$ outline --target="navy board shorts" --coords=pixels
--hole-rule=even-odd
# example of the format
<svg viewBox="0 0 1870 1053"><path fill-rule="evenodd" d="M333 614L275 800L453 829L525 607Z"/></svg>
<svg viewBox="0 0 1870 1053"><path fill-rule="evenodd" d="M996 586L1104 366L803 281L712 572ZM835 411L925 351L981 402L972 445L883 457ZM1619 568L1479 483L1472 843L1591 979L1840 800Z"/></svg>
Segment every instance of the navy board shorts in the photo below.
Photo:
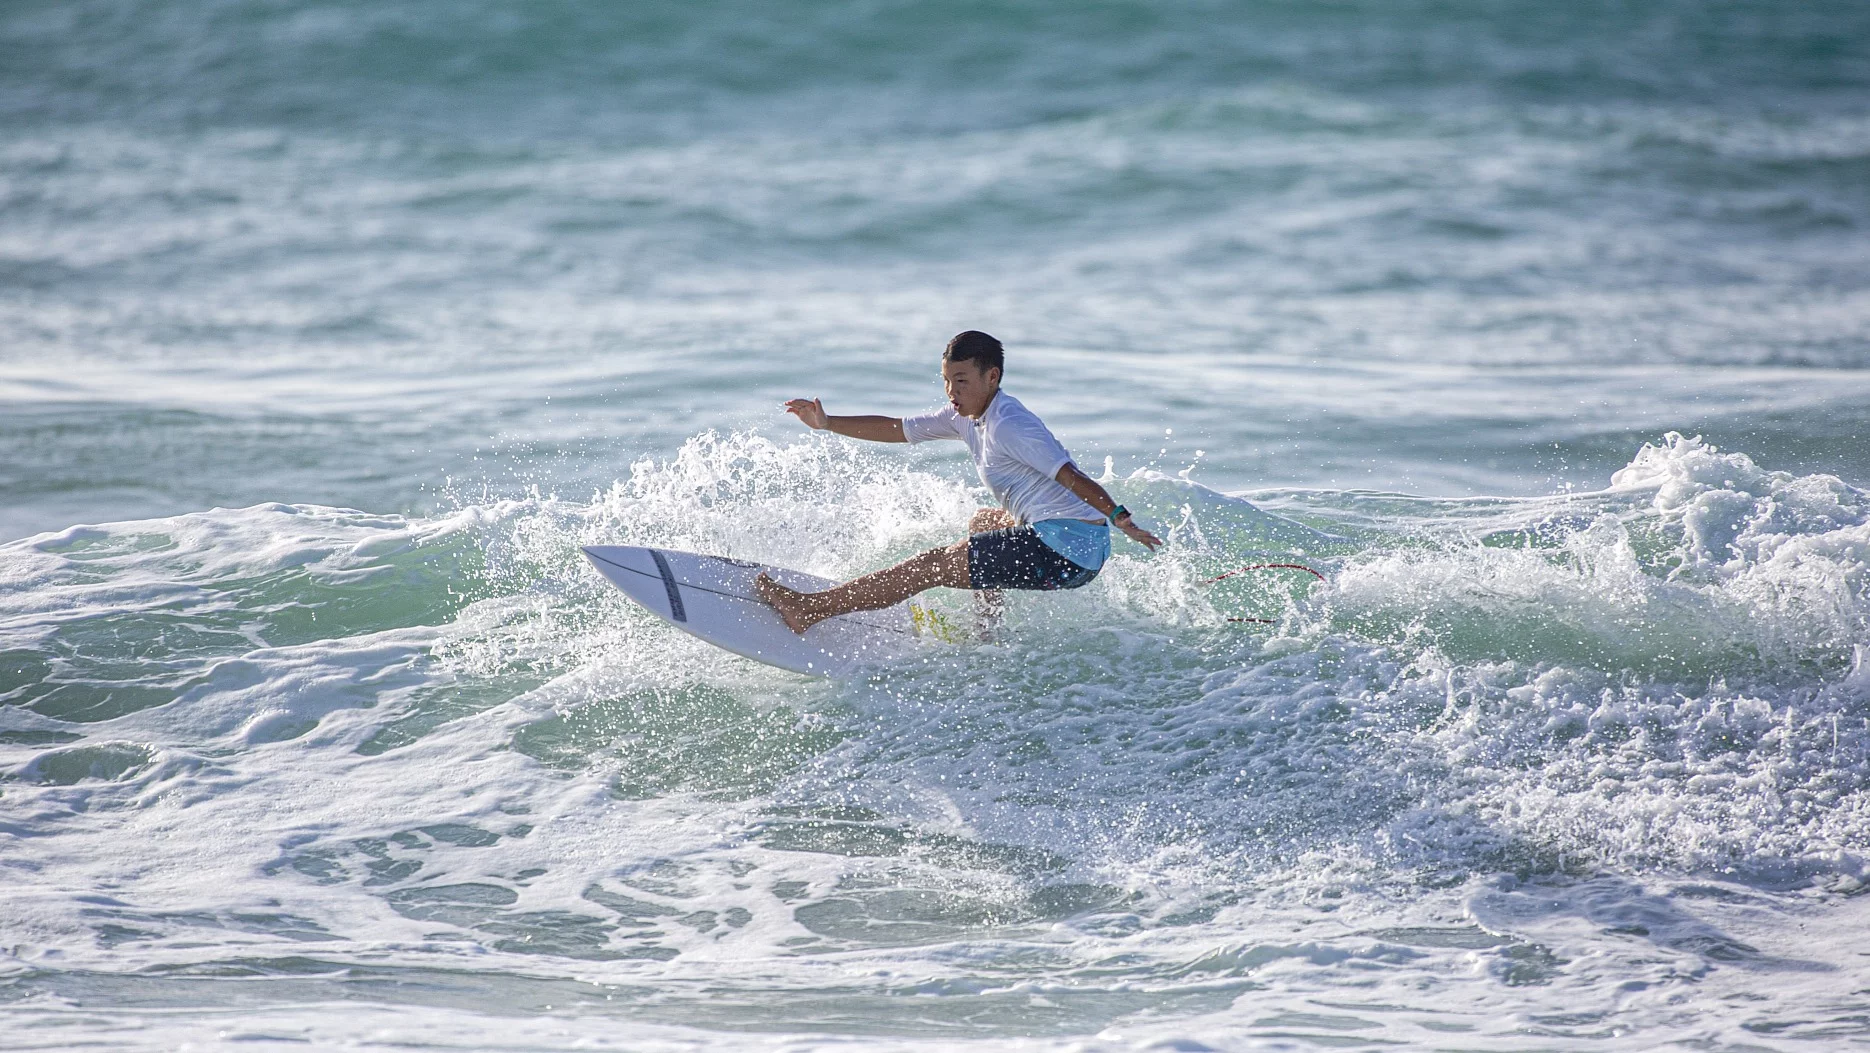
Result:
<svg viewBox="0 0 1870 1053"><path fill-rule="evenodd" d="M967 554L970 585L973 589L1011 589L1044 590L1075 589L1097 577L1098 570L1085 568L1069 560L1045 543L1030 525L987 531L970 535Z"/></svg>

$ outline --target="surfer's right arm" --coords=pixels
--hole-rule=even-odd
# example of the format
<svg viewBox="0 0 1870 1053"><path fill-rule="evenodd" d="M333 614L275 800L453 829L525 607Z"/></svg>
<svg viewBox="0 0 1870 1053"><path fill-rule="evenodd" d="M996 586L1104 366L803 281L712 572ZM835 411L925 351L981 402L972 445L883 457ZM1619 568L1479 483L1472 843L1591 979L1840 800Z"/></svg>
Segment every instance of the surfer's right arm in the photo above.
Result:
<svg viewBox="0 0 1870 1053"><path fill-rule="evenodd" d="M785 404L785 409L814 430L825 430L856 439L879 442L903 443L907 441L901 419L879 415L833 416L826 414L819 399L794 399Z"/></svg>

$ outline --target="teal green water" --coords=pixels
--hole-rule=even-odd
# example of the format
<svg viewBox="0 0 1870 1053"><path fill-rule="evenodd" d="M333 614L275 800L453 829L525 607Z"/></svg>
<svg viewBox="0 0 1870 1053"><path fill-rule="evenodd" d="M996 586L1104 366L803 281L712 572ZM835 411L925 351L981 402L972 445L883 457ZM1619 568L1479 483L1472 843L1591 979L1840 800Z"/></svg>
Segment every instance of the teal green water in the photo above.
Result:
<svg viewBox="0 0 1870 1053"><path fill-rule="evenodd" d="M16 2L0 12L0 905L0 1026L23 1047L823 1048L1809 1048L1863 1041L1865 974L1853 942L1870 853L1870 417L1870 11L1851 3L641 4ZM711 650L631 606L588 570L578 545L649 542L849 576L956 537L983 494L957 449L858 447L806 433L777 410L787 397L820 395L833 412L911 413L937 403L940 345L970 327L1008 342L1008 386L1171 544L1153 557L1130 545L1081 592L1016 598L1007 632L844 683L803 680ZM1272 575L1199 584L1243 562L1313 563L1330 581Z"/></svg>

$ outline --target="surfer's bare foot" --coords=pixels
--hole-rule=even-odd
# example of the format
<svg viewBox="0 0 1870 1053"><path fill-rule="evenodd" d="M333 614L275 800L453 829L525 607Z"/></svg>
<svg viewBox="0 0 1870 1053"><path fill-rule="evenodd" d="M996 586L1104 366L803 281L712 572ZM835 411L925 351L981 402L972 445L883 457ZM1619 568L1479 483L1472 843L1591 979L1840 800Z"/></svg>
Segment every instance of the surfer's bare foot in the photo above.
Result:
<svg viewBox="0 0 1870 1053"><path fill-rule="evenodd" d="M804 611L800 593L778 583L763 572L754 580L754 591L761 600L774 608L791 631L802 635L817 619L812 618Z"/></svg>

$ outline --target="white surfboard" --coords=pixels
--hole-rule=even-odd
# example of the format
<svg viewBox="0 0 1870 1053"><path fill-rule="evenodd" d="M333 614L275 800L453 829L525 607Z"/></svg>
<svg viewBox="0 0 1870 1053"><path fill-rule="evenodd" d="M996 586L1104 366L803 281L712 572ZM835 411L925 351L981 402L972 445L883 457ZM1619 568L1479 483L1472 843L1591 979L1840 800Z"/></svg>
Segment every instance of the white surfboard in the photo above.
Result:
<svg viewBox="0 0 1870 1053"><path fill-rule="evenodd" d="M802 591L821 591L838 583L800 572L717 556L634 546L588 546L582 550L598 571L634 601L688 633L734 653L795 672L836 678L847 676L863 668L902 659L920 644L925 630L942 631L937 618L905 602L886 609L841 616L821 621L802 635L791 632L772 608L757 598L752 590L755 577L764 571L781 584Z"/></svg>

